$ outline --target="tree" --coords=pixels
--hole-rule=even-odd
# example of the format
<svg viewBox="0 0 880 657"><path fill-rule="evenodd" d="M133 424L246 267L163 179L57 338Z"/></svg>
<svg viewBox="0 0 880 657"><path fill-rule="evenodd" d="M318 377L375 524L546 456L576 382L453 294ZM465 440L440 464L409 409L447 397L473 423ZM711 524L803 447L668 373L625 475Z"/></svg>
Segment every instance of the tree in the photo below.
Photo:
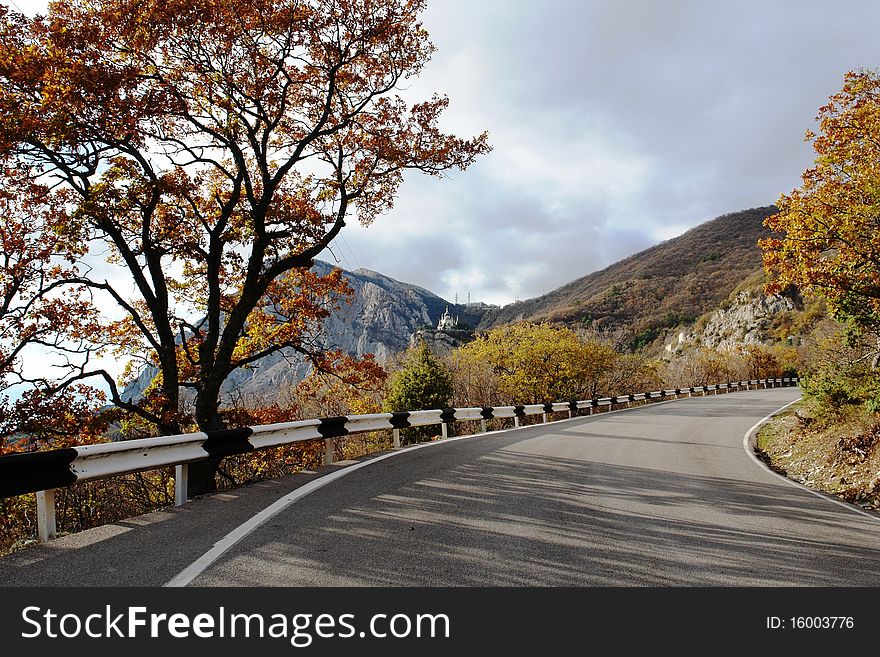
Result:
<svg viewBox="0 0 880 657"><path fill-rule="evenodd" d="M0 156L11 167L47 185L52 203L59 208L59 231L88 249L64 282L89 289L97 309L113 308L85 339L77 371L54 385L56 390L95 377L102 379L113 403L155 425L160 434L182 430L181 387L190 388L195 396L193 420L201 430L221 430L220 388L231 372L282 349L298 351L319 369L330 369L319 325L348 289L339 271L320 277L309 268L353 216L365 226L390 208L407 169L438 176L452 167L463 169L488 150L486 133L469 140L442 133L437 126L448 99L438 96L411 106L393 92L401 81L418 75L434 48L418 19L426 0L62 0L51 5L49 16L32 20L0 6ZM143 404L124 399L111 372L93 365L92 353L111 348L135 364L158 368L153 394ZM212 489L213 478L192 470L194 489ZM107 254L107 264L94 265L97 254Z"/></svg>
<svg viewBox="0 0 880 657"><path fill-rule="evenodd" d="M847 73L842 90L818 111L819 135L808 131L806 139L812 143L817 155L814 166L803 173L803 185L778 200L779 212L766 219L766 225L783 236L761 239L765 269L774 277L767 291L778 292L791 285L826 298L831 313L860 330L877 331L880 327L880 157L880 75L873 71Z"/></svg>
<svg viewBox="0 0 880 657"><path fill-rule="evenodd" d="M457 369L462 372L474 367L478 372L490 367L496 378L496 387L502 404L543 403L564 400L591 398L598 393L602 380L613 368L617 355L613 349L599 342L583 339L570 329L549 324L522 323L494 328L474 341L463 346L454 353Z"/></svg>
<svg viewBox="0 0 880 657"><path fill-rule="evenodd" d="M740 353L743 359L746 370L746 375L750 380L755 379L761 379L772 378L782 375L781 366L778 357L769 348L759 345L745 345L740 348Z"/></svg>
<svg viewBox="0 0 880 657"><path fill-rule="evenodd" d="M305 418L376 413L381 411L380 396L385 386L388 376L384 368L376 362L372 353L358 360L338 353L338 360L334 366L332 375L320 370L315 370L304 380L297 385L293 394L300 408L300 414Z"/></svg>
<svg viewBox="0 0 880 657"><path fill-rule="evenodd" d="M611 364L594 385L593 398L602 394L614 395L654 389L660 384L657 368L658 364L639 354L615 353L611 359Z"/></svg>
<svg viewBox="0 0 880 657"><path fill-rule="evenodd" d="M411 349L405 356L401 367L390 376L382 410L388 412L409 411L431 409L440 409L448 407L453 393L453 384L450 372L422 341L418 346Z"/></svg>
<svg viewBox="0 0 880 657"><path fill-rule="evenodd" d="M679 387L689 387L715 384L729 381L738 377L737 372L743 362L739 352L731 351L720 351L707 347L696 347L687 349L677 355L667 364L662 378L664 385ZM740 372L740 376L745 376L745 372Z"/></svg>
<svg viewBox="0 0 880 657"><path fill-rule="evenodd" d="M454 388L451 374L444 364L430 351L423 340L419 345L408 350L404 355L401 367L390 375L382 407L384 412L395 412L446 408L450 406ZM436 428L431 426L406 429L402 430L402 439L405 444L427 439L435 435Z"/></svg>
<svg viewBox="0 0 880 657"><path fill-rule="evenodd" d="M880 380L871 366L870 360L865 358L871 347L863 336L850 336L845 340L845 327L829 318L817 326L805 340L801 376L801 386L806 396L817 402L814 408L822 414L837 416L849 405L863 405L869 412L880 413Z"/></svg>
<svg viewBox="0 0 880 657"><path fill-rule="evenodd" d="M95 329L95 318L83 289L67 287L62 294L61 286L73 263L81 254L81 245L60 230L59 209L47 196L48 188L33 182L27 172L0 167L0 454L7 450L35 449L62 439L70 442L78 427L82 429L84 442L91 440L97 421L96 414L103 400L99 392L79 386L70 388L59 394L52 394L31 385L21 374L21 360L28 353L59 357L54 364L61 372L66 370L66 357L81 341L81 336ZM16 439L14 446L7 443L12 436Z"/></svg>

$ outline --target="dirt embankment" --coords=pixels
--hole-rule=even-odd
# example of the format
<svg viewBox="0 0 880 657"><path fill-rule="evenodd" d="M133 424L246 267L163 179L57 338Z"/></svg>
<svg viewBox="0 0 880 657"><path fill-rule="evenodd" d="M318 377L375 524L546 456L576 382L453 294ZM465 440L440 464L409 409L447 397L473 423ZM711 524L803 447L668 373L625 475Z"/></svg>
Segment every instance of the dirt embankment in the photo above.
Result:
<svg viewBox="0 0 880 657"><path fill-rule="evenodd" d="M800 402L773 419L761 428L757 438L757 448L760 456L777 471L809 487L833 494L867 509L880 510L880 416L855 407L846 409L834 417L824 417L815 413L808 403Z"/></svg>

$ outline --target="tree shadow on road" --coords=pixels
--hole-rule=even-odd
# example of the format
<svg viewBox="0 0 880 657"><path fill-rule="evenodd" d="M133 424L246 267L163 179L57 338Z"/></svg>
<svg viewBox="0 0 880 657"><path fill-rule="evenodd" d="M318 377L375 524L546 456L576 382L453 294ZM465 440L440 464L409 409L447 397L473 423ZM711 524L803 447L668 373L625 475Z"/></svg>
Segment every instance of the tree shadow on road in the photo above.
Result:
<svg viewBox="0 0 880 657"><path fill-rule="evenodd" d="M221 569L221 578L205 577L202 584L333 585L505 586L686 585L880 585L880 525L784 484L761 484L519 453L509 447L476 455L436 474L407 464L370 479L364 470L356 474L359 500L342 490L321 498L320 504L301 505L278 517L270 528L255 533Z"/></svg>

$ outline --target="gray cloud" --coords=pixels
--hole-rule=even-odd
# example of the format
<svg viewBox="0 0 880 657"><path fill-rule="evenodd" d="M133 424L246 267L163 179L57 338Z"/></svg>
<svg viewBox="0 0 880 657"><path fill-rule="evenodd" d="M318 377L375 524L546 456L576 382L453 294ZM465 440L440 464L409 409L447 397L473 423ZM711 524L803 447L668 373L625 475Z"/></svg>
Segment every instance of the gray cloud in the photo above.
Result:
<svg viewBox="0 0 880 657"><path fill-rule="evenodd" d="M394 210L367 229L349 225L335 250L344 266L364 266L424 286L446 297L470 291L475 299L502 302L537 295L721 214L770 203L799 184L801 174L814 158L803 137L822 103L840 88L845 71L880 66L880 41L876 37L880 6L873 0L741 0L737 2L675 0L432 0L423 20L439 50L418 79L407 81L404 96L421 99L437 91L451 96L443 128L468 136L488 128L495 150L466 172L452 174L444 180L408 175ZM40 6L45 0L17 0L17 5Z"/></svg>
<svg viewBox="0 0 880 657"><path fill-rule="evenodd" d="M445 181L407 181L395 210L357 238L361 249L375 239L371 267L423 285L449 297L467 283L475 297L502 302L539 294L723 213L771 203L798 184L801 172L812 162L812 152L802 137L826 97L839 89L846 70L879 65L880 46L874 35L880 7L872 2L677 2L546 0L541 1L445 0L431 4L424 21L439 50L421 78L410 83L407 94L424 96L435 90L447 92L452 100L446 127L464 135L489 128L496 150L469 171ZM383 248L389 233L405 234L418 206L423 229L433 235L437 256L429 269L414 268L412 259ZM398 250L419 242L414 236L395 242ZM416 197L431 194L430 208Z"/></svg>

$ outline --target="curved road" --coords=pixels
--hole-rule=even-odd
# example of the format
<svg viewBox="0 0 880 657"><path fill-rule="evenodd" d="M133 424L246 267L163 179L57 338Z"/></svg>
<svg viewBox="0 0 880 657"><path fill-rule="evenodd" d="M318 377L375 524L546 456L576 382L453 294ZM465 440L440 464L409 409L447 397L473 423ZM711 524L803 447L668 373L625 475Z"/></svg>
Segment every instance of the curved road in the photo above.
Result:
<svg viewBox="0 0 880 657"><path fill-rule="evenodd" d="M195 586L341 586L374 585L424 586L769 585L880 585L880 518L846 507L788 483L756 463L743 448L743 436L754 423L798 397L798 390L791 388L695 398L449 442L403 452L351 472L294 503L244 537L191 581ZM167 582L210 549L212 544L248 517L307 480L294 484L268 484L193 502L156 520L133 521L72 536L0 559L0 582L11 584L39 583L156 585Z"/></svg>

